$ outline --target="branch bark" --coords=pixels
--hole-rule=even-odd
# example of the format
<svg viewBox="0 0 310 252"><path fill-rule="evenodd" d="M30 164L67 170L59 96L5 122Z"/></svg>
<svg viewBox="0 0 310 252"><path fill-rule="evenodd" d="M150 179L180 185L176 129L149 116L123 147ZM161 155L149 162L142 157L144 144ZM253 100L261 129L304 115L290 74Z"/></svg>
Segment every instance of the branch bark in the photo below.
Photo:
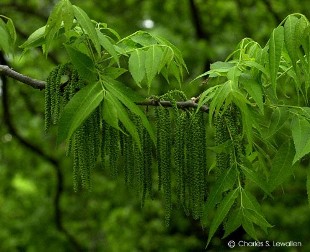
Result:
<svg viewBox="0 0 310 252"><path fill-rule="evenodd" d="M45 88L46 84L46 82L44 81L34 79L25 75L23 75L15 71L8 66L6 65L0 65L0 74L2 74L8 76L32 87L36 89L40 89L41 90Z"/></svg>

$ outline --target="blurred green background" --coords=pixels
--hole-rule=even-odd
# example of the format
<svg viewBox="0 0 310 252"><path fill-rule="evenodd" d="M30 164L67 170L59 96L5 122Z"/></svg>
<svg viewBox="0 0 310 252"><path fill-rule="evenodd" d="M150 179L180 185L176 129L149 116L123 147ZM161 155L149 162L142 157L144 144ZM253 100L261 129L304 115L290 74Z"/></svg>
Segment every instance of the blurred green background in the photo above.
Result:
<svg viewBox="0 0 310 252"><path fill-rule="evenodd" d="M153 200L147 199L145 206L141 209L140 199L124 185L123 178L112 179L109 172L98 167L93 173L92 192L82 191L75 193L72 186L72 167L70 159L65 156L64 148L56 148L55 131L45 135L44 130L44 92L33 89L10 79L1 81L0 96L1 100L0 111L0 251L195 251L204 251L208 233L208 229L202 229L199 222L185 216L182 209L174 208L170 227L165 227L163 207L160 195L155 195ZM309 1L303 0L270 1L266 0L143 0L112 0L76 1L72 2L85 10L92 19L106 23L123 37L141 29L163 36L180 48L189 70L184 79L184 89L189 96L199 94L200 83L186 84L200 74L208 70L210 63L225 59L243 37L251 37L262 45L266 43L271 32L288 14L299 12L310 18ZM308 159L305 160L290 180L274 194L274 200L264 198L257 192L268 220L274 226L267 235L261 233L258 238L262 241L299 241L304 244L300 251L310 251L309 237L310 229L309 209L305 187ZM22 44L32 32L45 24L50 11L57 1L39 0L0 0L0 14L13 18L18 34L18 45ZM17 47L15 57L6 59L7 63L19 72L44 80L54 65L65 60L64 49L56 45L53 51L46 59L39 49L31 50L21 58L21 52ZM239 240L252 240L239 228L233 235L224 240L220 240L223 233L220 229L207 251L221 251L228 250L227 243L230 239ZM161 84L156 92L161 93L173 87ZM246 247L244 251L261 249ZM298 248L288 248L288 251L298 251Z"/></svg>

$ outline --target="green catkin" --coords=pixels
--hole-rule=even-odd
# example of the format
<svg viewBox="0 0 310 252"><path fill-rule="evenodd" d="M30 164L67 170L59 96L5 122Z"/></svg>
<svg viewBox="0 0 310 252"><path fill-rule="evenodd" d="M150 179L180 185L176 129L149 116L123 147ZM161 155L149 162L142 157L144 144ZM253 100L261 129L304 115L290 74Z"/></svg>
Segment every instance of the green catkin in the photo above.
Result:
<svg viewBox="0 0 310 252"><path fill-rule="evenodd" d="M110 172L112 176L112 177L116 177L118 174L118 167L117 163L119 156L119 131L113 127L107 124L106 123L105 136L105 151L108 157L108 164Z"/></svg>
<svg viewBox="0 0 310 252"><path fill-rule="evenodd" d="M82 187L86 189L90 189L90 176L89 157L89 150L87 149L88 145L88 140L85 134L85 124L82 124L78 130L77 128L78 140L78 145L79 165L79 170L81 178Z"/></svg>
<svg viewBox="0 0 310 252"><path fill-rule="evenodd" d="M162 173L160 178L163 189L164 194L165 214L165 222L168 227L170 221L171 207L172 209L171 202L171 176L170 172L171 164L171 144L172 146L171 139L171 127L169 110L162 107L157 107L158 121L158 126L157 130L158 140L157 147L159 151L157 156L158 160L158 170Z"/></svg>
<svg viewBox="0 0 310 252"><path fill-rule="evenodd" d="M156 151L156 155L158 166L157 164L158 170L158 191L160 191L162 186L162 171L161 165L162 165L160 152L161 140L160 134L162 131L163 123L159 120L161 120L160 115L160 107L156 107L155 110L156 129L156 144L157 146Z"/></svg>
<svg viewBox="0 0 310 252"><path fill-rule="evenodd" d="M55 92L54 97L54 108L52 112L52 118L53 124L57 124L59 119L60 111L62 106L61 101L61 80L62 76L66 74L67 67L65 66L67 65L60 65L58 71L57 70L57 75L55 83L56 85L54 91Z"/></svg>
<svg viewBox="0 0 310 252"><path fill-rule="evenodd" d="M192 214L195 220L202 216L202 212L205 193L204 188L204 184L205 178L204 180L205 170L205 126L203 120L203 113L199 112L191 115L192 141L192 147L190 151L192 167L192 179L191 185L192 185L191 189L192 207Z"/></svg>
<svg viewBox="0 0 310 252"><path fill-rule="evenodd" d="M146 194L146 188L145 167L144 147L143 136L143 128L144 128L140 119L138 116L132 115L132 119L137 129L139 136L141 140L141 150L135 142L134 145L134 174L136 181L136 185L137 191L141 196L141 205L143 208Z"/></svg>
<svg viewBox="0 0 310 252"><path fill-rule="evenodd" d="M177 177L177 191L179 199L180 202L184 209L186 204L185 193L186 188L185 181L186 177L185 176L185 168L186 164L185 153L185 147L184 143L185 139L185 132L184 130L186 126L186 112L180 111L182 112L178 111L175 113L176 117L176 121L174 135L174 160L176 169Z"/></svg>
<svg viewBox="0 0 310 252"><path fill-rule="evenodd" d="M78 142L76 140L76 136L74 136L73 145L73 179L73 187L75 192L77 192L79 187L79 182L80 178L79 167Z"/></svg>
<svg viewBox="0 0 310 252"><path fill-rule="evenodd" d="M242 126L241 121L240 112L236 106L232 104L228 111L224 114L226 121L228 130L230 134L233 144L234 151L236 159L237 164L241 164L242 160L242 156L244 155L244 148L242 142Z"/></svg>
<svg viewBox="0 0 310 252"><path fill-rule="evenodd" d="M152 199L152 141L149 135L149 134L145 128L143 128L142 133L142 150L143 156L144 172L143 191L143 197L144 199L147 192ZM143 202L144 204L144 200L143 198Z"/></svg>
<svg viewBox="0 0 310 252"><path fill-rule="evenodd" d="M229 133L227 128L225 119L223 115L219 114L220 115L215 116L214 120L215 132L215 145L218 146L222 144L223 144L230 139ZM219 175L220 174L229 167L230 158L230 154L226 152L222 151L221 153L216 153L216 171Z"/></svg>
<svg viewBox="0 0 310 252"><path fill-rule="evenodd" d="M105 162L106 152L105 148L106 144L106 134L107 130L106 128L108 127L107 123L103 120L102 119L101 125L100 136L101 134L100 141L101 139L100 144L100 150L101 164L102 168L105 168Z"/></svg>
<svg viewBox="0 0 310 252"><path fill-rule="evenodd" d="M124 139L124 148L123 153L124 151L124 167L125 181L128 186L132 188L134 185L134 160L133 158L135 154L134 151L133 146L134 144L131 135L127 134Z"/></svg>
<svg viewBox="0 0 310 252"><path fill-rule="evenodd" d="M59 69L59 66L57 66L51 71L47 79L47 85L45 89L45 131L47 132L49 128L52 123L52 111L54 110L55 102L54 103L55 97L56 81L58 69Z"/></svg>
<svg viewBox="0 0 310 252"><path fill-rule="evenodd" d="M185 115L185 123L186 121L184 128L184 144L185 148L186 164L184 168L184 186L183 193L185 201L184 208L186 215L190 215L190 211L192 208L193 203L191 195L192 195L192 182L191 178L192 178L191 174L192 170L192 160L191 151L193 142L192 141L192 124L188 122L190 122L190 114L188 111Z"/></svg>

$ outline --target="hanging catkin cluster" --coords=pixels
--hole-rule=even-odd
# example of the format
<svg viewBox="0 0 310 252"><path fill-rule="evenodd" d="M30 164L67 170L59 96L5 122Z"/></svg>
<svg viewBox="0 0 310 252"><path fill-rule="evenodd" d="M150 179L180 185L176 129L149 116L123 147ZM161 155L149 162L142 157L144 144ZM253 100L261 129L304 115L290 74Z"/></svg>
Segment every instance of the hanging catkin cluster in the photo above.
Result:
<svg viewBox="0 0 310 252"><path fill-rule="evenodd" d="M203 112L192 110L180 110L177 106L176 99L186 100L186 96L178 91L171 91L162 97L166 100L170 100L173 105L173 109L171 113L167 109L160 106L156 108L157 136L157 155L159 182L159 189L163 187L166 216L166 224L169 224L169 221L172 207L171 204L171 189L173 181L176 181L177 189L178 199L187 214L191 214L196 220L202 216L203 208L203 203L205 199L206 191L205 174L206 176L206 126L204 114ZM175 170L171 171L174 166ZM176 173L175 177L171 176Z"/></svg>
<svg viewBox="0 0 310 252"><path fill-rule="evenodd" d="M224 170L232 166L238 167L242 162L242 156L244 155L244 151L242 141L242 126L241 122L240 113L237 107L232 104L227 108L224 112L217 115L214 120L215 130L215 145L220 146L226 144L228 145L219 153L216 154L216 159L217 171L221 173Z"/></svg>
<svg viewBox="0 0 310 252"><path fill-rule="evenodd" d="M95 166L100 147L100 134L101 122L99 109L96 109L89 117L75 132L71 138L69 143L68 154L71 153L73 157L73 173L74 189L77 190L80 184L85 188L90 189L90 172ZM52 70L47 79L47 85L45 91L45 129L48 130L51 125L57 123L60 117L61 112L63 108L73 96L76 92L85 86L85 82L80 78L78 72L73 68L71 64L67 63L56 67Z"/></svg>
<svg viewBox="0 0 310 252"><path fill-rule="evenodd" d="M136 190L140 197L142 207L147 195L152 196L155 169L157 165L158 183L158 190L163 192L165 211L165 223L169 224L172 207L172 193L176 189L178 201L186 213L192 215L196 220L202 216L204 202L206 194L206 126L204 112L196 110L192 108L183 110L177 107L177 100L186 101L186 97L181 91L172 91L157 99L169 100L173 104L172 109L168 109L158 105L153 109L148 108L150 120L155 120L154 126L156 131L156 143L153 143L149 134L143 125L139 117L128 111L129 117L136 127L140 140L140 147L120 122L117 130L102 119L100 106L88 117L74 133L69 142L68 153L73 156L73 167L74 189L78 189L80 185L84 188L90 189L90 177L91 171L101 160L101 165L109 171L112 177L117 177L120 173L124 174L125 182L127 186ZM78 73L71 64L63 64L53 69L47 79L47 85L45 93L45 117L46 131L53 124L57 124L63 108L77 92L87 84L80 78Z"/></svg>

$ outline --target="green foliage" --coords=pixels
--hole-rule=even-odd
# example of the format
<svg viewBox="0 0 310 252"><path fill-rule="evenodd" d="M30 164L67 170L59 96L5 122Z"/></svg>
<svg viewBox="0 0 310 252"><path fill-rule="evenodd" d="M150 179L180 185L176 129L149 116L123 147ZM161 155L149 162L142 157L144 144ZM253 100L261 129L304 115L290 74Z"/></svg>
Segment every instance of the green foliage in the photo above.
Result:
<svg viewBox="0 0 310 252"><path fill-rule="evenodd" d="M16 33L13 21L9 18L2 15L0 15L0 35L1 39L0 44L0 50L4 50L2 51L6 54L12 53L13 51L16 40ZM6 22L4 21L5 19L6 21Z"/></svg>
<svg viewBox="0 0 310 252"><path fill-rule="evenodd" d="M90 175L98 160L99 154L102 165L109 168L113 178L121 173L119 167L123 167L126 184L138 192L143 207L147 193L152 196L154 175L153 168L157 163L158 189L163 191L165 214L165 223L169 224L173 207L174 186L176 185L179 202L186 214L191 214L194 219L200 219L203 225L209 227L208 245L218 229L223 224L225 238L240 226L254 239L258 239L258 228L265 232L272 227L267 220L258 200L250 191L260 189L265 196L273 197L273 193L291 176L298 163L310 153L309 136L310 117L308 92L310 85L310 24L306 17L300 14L289 15L272 33L266 45L262 46L252 39L243 39L225 61L211 64L210 70L196 78L208 76L211 84L193 101L198 109L186 108L182 112L176 103L187 99L181 91L171 91L159 97L150 97L156 108L144 110L135 103L147 97L138 96L120 77L128 71L138 87L150 92L154 86L156 76L160 74L169 82L171 75L181 84L183 73L187 69L179 50L168 41L152 34L140 31L121 39L117 33L102 23L92 21L84 11L67 0L62 0L55 6L45 26L35 31L21 47L25 50L42 45L44 55L51 51L56 40L61 41L68 55L66 64L62 64L53 69L48 77L45 95L45 126L47 130L53 124L58 124L58 142L67 141L73 160L74 189L81 186L90 190ZM0 31L4 38L1 47L5 52L9 52L9 41L15 40L11 22L1 22ZM215 130L214 139L206 139L208 128ZM216 177L215 183L208 183L207 173ZM161 105L162 101L170 102L172 111ZM207 151L214 152L213 160L208 161ZM209 117L200 109L207 105ZM309 198L309 176L308 172L307 189Z"/></svg>

